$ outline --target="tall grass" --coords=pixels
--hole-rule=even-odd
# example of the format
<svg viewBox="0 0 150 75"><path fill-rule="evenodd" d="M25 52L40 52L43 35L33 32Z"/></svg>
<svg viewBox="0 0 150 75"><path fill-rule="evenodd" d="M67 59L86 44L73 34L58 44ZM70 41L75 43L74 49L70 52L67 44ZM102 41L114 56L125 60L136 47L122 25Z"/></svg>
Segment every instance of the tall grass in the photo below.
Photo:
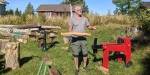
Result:
<svg viewBox="0 0 150 75"><path fill-rule="evenodd" d="M57 25L62 27L66 27L67 23L67 17L58 17L46 18L41 16L33 15L27 15L19 16L7 15L9 16L0 17L0 24L13 24L17 25L24 24L34 24L49 25ZM86 14L85 16L88 18L92 26L93 25L106 25L111 24L130 25L138 25L138 22L136 18L131 16L123 15L118 15L106 16L102 16L91 14Z"/></svg>
<svg viewBox="0 0 150 75"><path fill-rule="evenodd" d="M103 16L95 15L87 14L86 16L88 17L92 25L106 25L111 24L115 24L119 25L117 24L124 25L138 25L138 21L135 17L131 16L123 15L117 15Z"/></svg>

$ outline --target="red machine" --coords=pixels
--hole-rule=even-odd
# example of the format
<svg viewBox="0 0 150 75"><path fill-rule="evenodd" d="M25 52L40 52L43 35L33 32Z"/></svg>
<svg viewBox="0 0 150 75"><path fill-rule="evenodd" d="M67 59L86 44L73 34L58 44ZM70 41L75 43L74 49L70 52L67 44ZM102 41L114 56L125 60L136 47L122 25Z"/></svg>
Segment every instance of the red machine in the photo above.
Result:
<svg viewBox="0 0 150 75"><path fill-rule="evenodd" d="M117 54L121 53L122 52L124 54L125 58L125 63L126 67L129 67L131 64L131 39L128 37L119 37L116 43L104 43L100 45L95 45L97 44L96 40L97 42L97 39L94 40L93 50L94 54L97 53L97 49L102 48L103 50L103 56L102 67L108 70L109 70L109 53L112 52L117 52ZM121 57L117 55L118 56L116 56L119 62L122 60L122 57Z"/></svg>

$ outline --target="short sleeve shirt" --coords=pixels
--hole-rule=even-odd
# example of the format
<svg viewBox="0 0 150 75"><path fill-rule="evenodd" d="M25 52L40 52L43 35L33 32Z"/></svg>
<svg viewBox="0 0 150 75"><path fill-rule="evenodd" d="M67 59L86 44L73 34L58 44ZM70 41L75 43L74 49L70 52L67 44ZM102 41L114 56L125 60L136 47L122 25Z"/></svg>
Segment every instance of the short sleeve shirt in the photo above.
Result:
<svg viewBox="0 0 150 75"><path fill-rule="evenodd" d="M81 19L79 20L74 16L72 16L70 20L71 23L69 24L71 24L73 29L72 30L72 31L77 32L85 32L86 27L90 25L90 24L87 18L85 17L81 17Z"/></svg>

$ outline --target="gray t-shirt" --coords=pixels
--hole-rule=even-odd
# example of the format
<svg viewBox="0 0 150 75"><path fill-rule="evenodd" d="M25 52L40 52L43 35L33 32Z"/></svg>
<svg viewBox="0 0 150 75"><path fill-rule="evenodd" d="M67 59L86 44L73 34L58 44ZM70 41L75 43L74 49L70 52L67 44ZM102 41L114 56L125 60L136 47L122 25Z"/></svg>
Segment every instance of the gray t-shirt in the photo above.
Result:
<svg viewBox="0 0 150 75"><path fill-rule="evenodd" d="M81 17L81 19L79 20L74 16L72 16L70 20L71 23L69 24L71 24L73 29L72 30L72 31L77 32L85 32L86 27L90 25L90 24L87 18L85 17Z"/></svg>

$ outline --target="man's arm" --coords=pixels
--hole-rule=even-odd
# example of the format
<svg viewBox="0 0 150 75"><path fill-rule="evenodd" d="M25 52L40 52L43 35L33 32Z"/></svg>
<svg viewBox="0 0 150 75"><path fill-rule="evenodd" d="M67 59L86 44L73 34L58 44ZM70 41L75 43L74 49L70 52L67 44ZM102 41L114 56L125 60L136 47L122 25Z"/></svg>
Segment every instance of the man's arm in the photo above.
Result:
<svg viewBox="0 0 150 75"><path fill-rule="evenodd" d="M90 25L90 24L87 18L85 18L86 22L85 20L87 28L93 30L97 29L96 28L96 26L94 26Z"/></svg>
<svg viewBox="0 0 150 75"><path fill-rule="evenodd" d="M87 28L93 30L97 29L96 28L96 26L89 25Z"/></svg>
<svg viewBox="0 0 150 75"><path fill-rule="evenodd" d="M71 32L72 32L72 27L71 20L69 20L68 23L68 31Z"/></svg>

